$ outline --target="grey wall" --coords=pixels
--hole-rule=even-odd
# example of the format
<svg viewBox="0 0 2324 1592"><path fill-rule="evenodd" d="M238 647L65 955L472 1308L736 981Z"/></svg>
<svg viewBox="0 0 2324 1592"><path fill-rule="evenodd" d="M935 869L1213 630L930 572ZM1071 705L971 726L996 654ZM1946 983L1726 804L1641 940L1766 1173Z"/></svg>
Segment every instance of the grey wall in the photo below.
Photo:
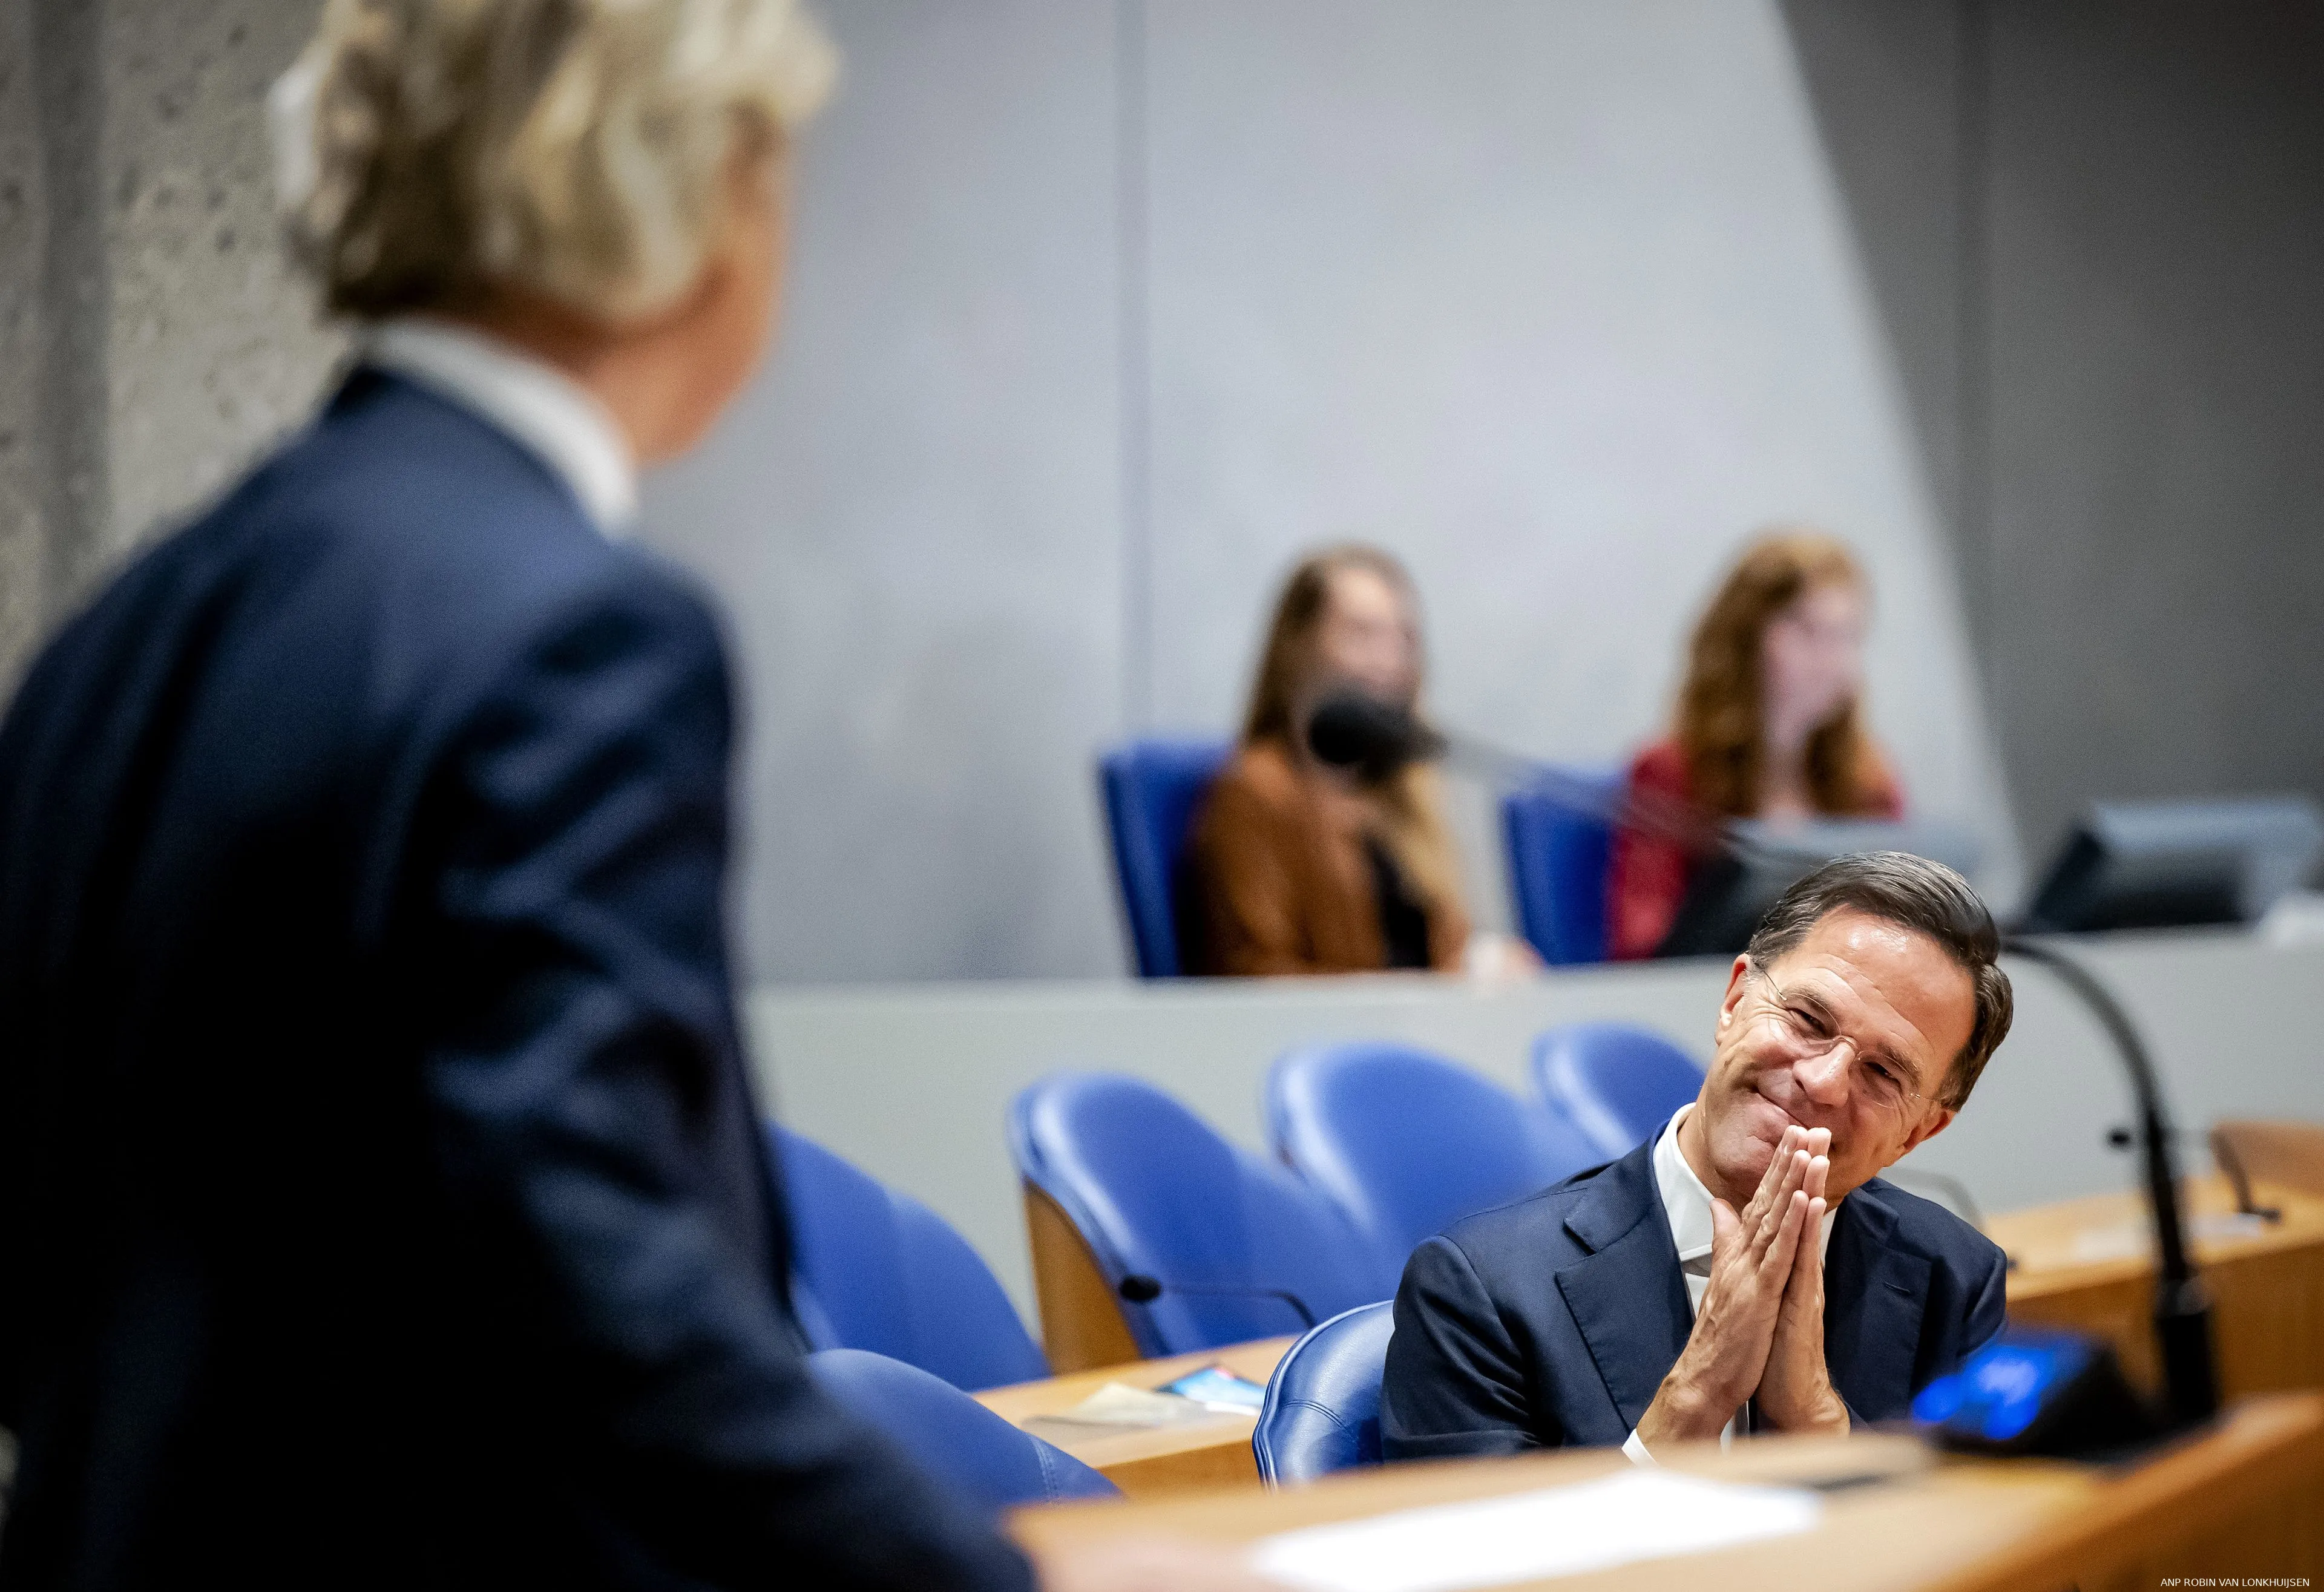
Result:
<svg viewBox="0 0 2324 1592"><path fill-rule="evenodd" d="M1360 534L1405 553L1427 593L1442 711L1524 746L1582 760L1616 758L1662 717L1679 635L1716 567L1748 528L1777 516L1820 519L1864 546L1881 589L1873 712L1922 805L1987 826L2007 888L2014 828L2039 852L2082 796L2324 784L2324 659L2309 641L2324 586L2324 325L2320 25L2305 7L1848 0L1440 3L832 0L848 57L845 91L807 149L789 330L774 363L707 452L649 491L652 536L702 571L730 606L752 716L742 920L750 971L783 980L1096 973L1120 964L1088 758L1126 732L1226 726L1273 579L1300 545ZM0 682L121 554L198 502L306 406L341 351L281 265L268 214L259 95L310 26L312 0L0 0ZM1485 801L1459 792L1473 888L1489 921L1499 885Z"/></svg>
<svg viewBox="0 0 2324 1592"><path fill-rule="evenodd" d="M2312 6L2160 3L1922 4L1917 0L1788 0L1784 12L1909 394L1926 470L1950 521L2018 814L2037 863L2085 799L2282 788L2324 794L2324 25Z"/></svg>
<svg viewBox="0 0 2324 1592"><path fill-rule="evenodd" d="M0 0L0 688L12 682L39 636L74 609L122 556L215 492L256 450L303 418L343 345L317 323L277 247L262 118L263 92L312 31L314 0Z"/></svg>
<svg viewBox="0 0 2324 1592"><path fill-rule="evenodd" d="M1863 548L1880 594L1872 713L1922 808L1982 826L2006 889L2014 841L1923 456L1777 11L1766 5L1385 3L896 5L832 6L849 60L842 102L807 142L787 343L712 446L648 492L650 532L728 594L753 701L744 941L758 975L785 980L1096 973L1121 966L1089 770L1101 744L1148 728L1223 731L1233 721L1271 589L1299 548L1357 535L1407 557L1427 598L1439 709L1517 744L1584 761L1618 759L1661 723L1683 632L1720 567L1753 527L1787 518L1829 524ZM1478 792L1464 797L1472 887L1492 916L1499 861Z"/></svg>

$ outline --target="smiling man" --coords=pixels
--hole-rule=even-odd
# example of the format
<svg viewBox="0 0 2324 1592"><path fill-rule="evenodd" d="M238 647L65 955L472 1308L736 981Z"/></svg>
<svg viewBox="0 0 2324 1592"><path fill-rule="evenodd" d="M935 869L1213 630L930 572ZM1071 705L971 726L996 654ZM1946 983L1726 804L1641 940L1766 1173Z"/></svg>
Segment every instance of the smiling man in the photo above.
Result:
<svg viewBox="0 0 2324 1592"><path fill-rule="evenodd" d="M1510 1452L1534 1447L1619 1444L1642 1463L1658 1444L1757 1431L1834 1431L1904 1414L1914 1392L1987 1340L2003 1325L2005 1257L1958 1217L1880 1181L1877 1174L1951 1123L2012 1022L2012 998L1992 917L1963 879L1939 864L1886 851L1840 859L1797 883L1773 907L1732 971L1718 1021L1715 1057L1699 1097L1630 1154L1529 1199L1468 1219L1415 1251L1397 1295L1380 1417L1388 1459Z"/></svg>

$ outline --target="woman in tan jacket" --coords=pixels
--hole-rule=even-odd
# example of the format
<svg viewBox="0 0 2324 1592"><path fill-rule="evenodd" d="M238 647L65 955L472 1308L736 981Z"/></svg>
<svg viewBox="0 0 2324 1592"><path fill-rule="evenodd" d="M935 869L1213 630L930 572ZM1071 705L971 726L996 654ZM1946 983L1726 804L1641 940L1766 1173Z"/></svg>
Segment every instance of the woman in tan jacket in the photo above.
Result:
<svg viewBox="0 0 2324 1592"><path fill-rule="evenodd" d="M1397 561L1378 549L1351 545L1309 556L1294 570L1277 604L1237 754L1211 789L1196 821L1188 864L1189 966L1200 972L1233 975L1317 974L1461 966L1469 934L1453 847L1443 821L1434 772L1416 764L1374 781L1318 763L1305 749L1306 716L1327 692L1354 688L1408 709L1416 707L1423 673L1414 587Z"/></svg>

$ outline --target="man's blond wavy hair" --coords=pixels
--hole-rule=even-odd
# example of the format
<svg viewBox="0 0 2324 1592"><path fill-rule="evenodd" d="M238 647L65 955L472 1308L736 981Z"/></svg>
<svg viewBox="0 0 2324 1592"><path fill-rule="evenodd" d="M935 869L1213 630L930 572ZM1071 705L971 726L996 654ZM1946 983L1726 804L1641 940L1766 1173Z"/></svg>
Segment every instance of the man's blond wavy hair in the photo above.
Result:
<svg viewBox="0 0 2324 1592"><path fill-rule="evenodd" d="M456 304L500 288L531 291L609 323L649 317L681 299L720 240L736 154L779 151L825 99L837 69L834 46L798 0L329 0L316 35L276 93L277 152L292 250L319 281L328 309L363 318Z"/></svg>

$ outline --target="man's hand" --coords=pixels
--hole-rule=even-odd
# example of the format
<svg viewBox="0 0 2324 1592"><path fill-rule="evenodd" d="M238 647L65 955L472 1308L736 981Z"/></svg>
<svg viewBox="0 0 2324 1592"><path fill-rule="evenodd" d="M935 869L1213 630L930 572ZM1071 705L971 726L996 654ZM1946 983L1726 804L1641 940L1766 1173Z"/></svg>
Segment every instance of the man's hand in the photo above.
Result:
<svg viewBox="0 0 2324 1592"><path fill-rule="evenodd" d="M1811 1158L1804 1149L1805 1131L1796 1127L1787 1129L1753 1198L1739 1217L1723 1200L1713 1198L1713 1258L1708 1285L1686 1347L1639 1422L1637 1435L1645 1444L1714 1438L1762 1380L1797 1251L1807 1233L1806 1247L1814 1248L1809 1196L1804 1188ZM1816 1342L1821 1357L1821 1304L1819 1293Z"/></svg>
<svg viewBox="0 0 2324 1592"><path fill-rule="evenodd" d="M1802 1190L1809 1197L1807 1227L1797 1247L1777 1318L1766 1363L1756 1393L1759 1413L1778 1430L1845 1435L1850 1425L1847 1407L1831 1383L1824 1351L1825 1293L1819 1226L1827 1207L1824 1196L1829 1172L1830 1129L1810 1129L1802 1146L1810 1158Z"/></svg>

